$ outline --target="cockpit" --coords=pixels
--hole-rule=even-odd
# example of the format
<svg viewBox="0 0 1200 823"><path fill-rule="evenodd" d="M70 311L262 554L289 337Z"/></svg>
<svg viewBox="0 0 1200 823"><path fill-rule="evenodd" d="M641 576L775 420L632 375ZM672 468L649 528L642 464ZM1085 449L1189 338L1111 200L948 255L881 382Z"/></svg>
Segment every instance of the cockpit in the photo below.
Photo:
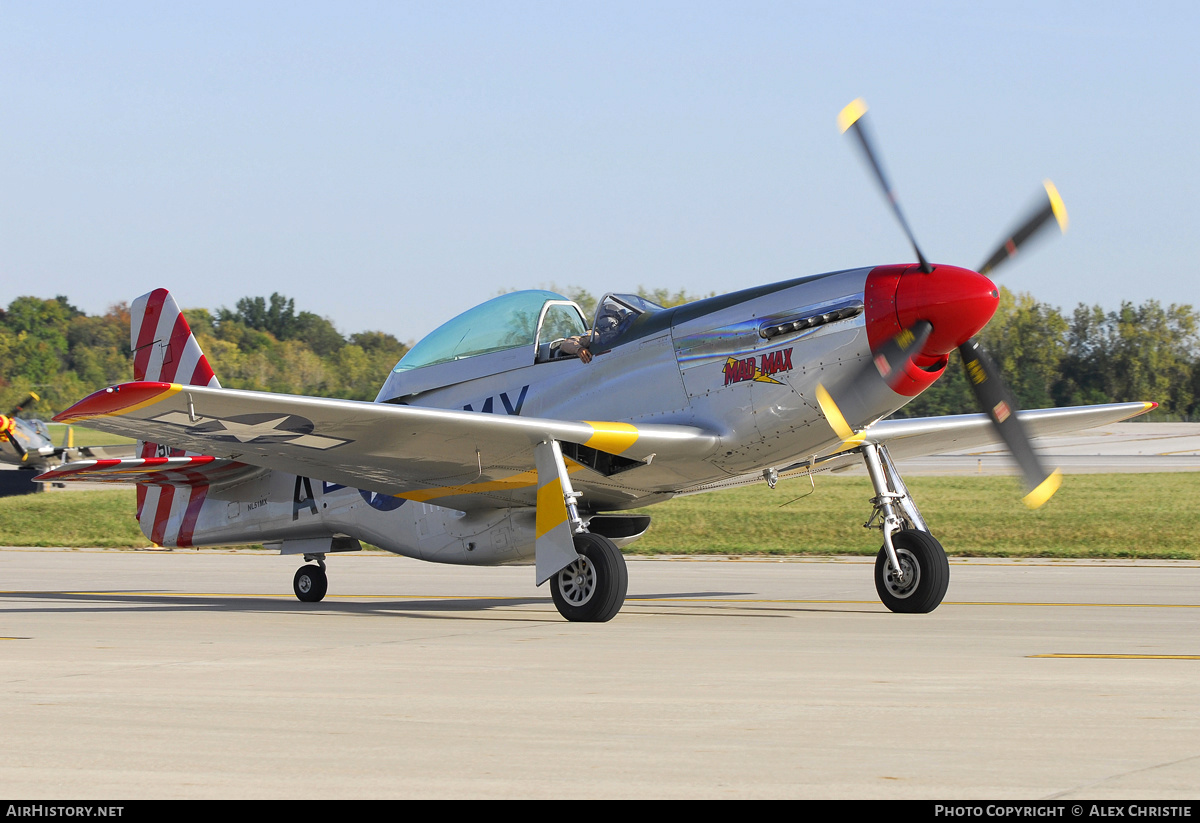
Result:
<svg viewBox="0 0 1200 823"><path fill-rule="evenodd" d="M417 343L397 364L395 371L405 371L514 349L528 348L532 363L541 343L585 333L586 329L581 309L564 296L545 290L528 290L504 294L475 307L447 322Z"/></svg>
<svg viewBox="0 0 1200 823"><path fill-rule="evenodd" d="M592 354L607 352L622 342L640 317L663 310L662 306L633 294L606 294L598 303L590 329L579 306L561 294L545 290L527 290L502 294L455 317L423 338L398 362L379 396L383 401L529 365L575 359L561 351L559 345L566 339L585 335Z"/></svg>
<svg viewBox="0 0 1200 823"><path fill-rule="evenodd" d="M658 311L663 311L664 307L637 295L608 293L597 305L592 331L591 349L597 353L610 350L621 342L627 332L641 316Z"/></svg>

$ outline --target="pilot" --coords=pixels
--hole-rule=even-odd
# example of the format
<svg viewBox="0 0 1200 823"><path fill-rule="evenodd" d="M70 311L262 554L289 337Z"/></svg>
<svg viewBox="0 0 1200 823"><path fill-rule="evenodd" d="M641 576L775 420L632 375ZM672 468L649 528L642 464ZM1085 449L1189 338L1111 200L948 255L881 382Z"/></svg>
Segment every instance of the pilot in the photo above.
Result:
<svg viewBox="0 0 1200 823"><path fill-rule="evenodd" d="M594 356L591 350L591 344L596 343L606 347L613 341L630 325L636 314L612 302L606 302L599 313L594 330L564 340L560 345L560 352L570 356L577 356L585 363L589 363Z"/></svg>
<svg viewBox="0 0 1200 823"><path fill-rule="evenodd" d="M563 354L569 356L578 356L581 361L585 363L590 363L593 357L592 353L589 348L592 336L590 331L583 334L567 338L562 341L559 346L559 351Z"/></svg>

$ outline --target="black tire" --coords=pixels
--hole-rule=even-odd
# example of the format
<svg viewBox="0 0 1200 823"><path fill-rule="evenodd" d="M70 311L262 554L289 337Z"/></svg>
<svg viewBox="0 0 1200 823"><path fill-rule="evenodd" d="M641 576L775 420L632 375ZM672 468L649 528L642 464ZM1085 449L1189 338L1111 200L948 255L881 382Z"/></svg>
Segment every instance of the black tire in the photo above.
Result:
<svg viewBox="0 0 1200 823"><path fill-rule="evenodd" d="M320 566L308 564L299 568L295 574L293 584L294 592L298 599L304 602L320 602L327 593L328 582L326 573Z"/></svg>
<svg viewBox="0 0 1200 823"><path fill-rule="evenodd" d="M612 540L597 534L581 533L574 536L575 550L581 557L550 578L551 592L556 607L563 617L572 622L605 622L615 617L623 605L627 593L628 577L626 564L620 550Z"/></svg>
<svg viewBox="0 0 1200 823"><path fill-rule="evenodd" d="M885 548L881 548L875 563L875 584L880 599L891 611L899 613L927 613L936 609L943 599L947 590L950 576L948 560L940 543L927 532L912 530L901 530L893 535L892 542L907 579L903 586L897 584L890 573L891 567Z"/></svg>

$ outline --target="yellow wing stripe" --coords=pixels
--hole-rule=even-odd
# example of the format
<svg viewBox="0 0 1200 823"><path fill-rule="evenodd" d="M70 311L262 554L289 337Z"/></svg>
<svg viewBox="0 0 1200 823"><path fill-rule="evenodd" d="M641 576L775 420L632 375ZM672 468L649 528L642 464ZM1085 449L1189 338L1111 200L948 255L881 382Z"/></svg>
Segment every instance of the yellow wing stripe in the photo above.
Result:
<svg viewBox="0 0 1200 823"><path fill-rule="evenodd" d="M637 428L631 424L612 422L582 421L593 427L594 433L583 445L612 454L621 454L632 446L638 440L639 432Z"/></svg>
<svg viewBox="0 0 1200 823"><path fill-rule="evenodd" d="M442 497L463 494L476 494L525 488L536 485L537 479L537 470L528 470L500 479L456 486L438 487L410 492L404 492L394 496L416 502L423 502Z"/></svg>
<svg viewBox="0 0 1200 823"><path fill-rule="evenodd" d="M395 497L417 502L424 502L448 496L478 494L508 491L535 486L537 482L537 469L531 469L501 479L454 486L437 487L396 494ZM584 467L577 462L566 460L568 474L578 471Z"/></svg>

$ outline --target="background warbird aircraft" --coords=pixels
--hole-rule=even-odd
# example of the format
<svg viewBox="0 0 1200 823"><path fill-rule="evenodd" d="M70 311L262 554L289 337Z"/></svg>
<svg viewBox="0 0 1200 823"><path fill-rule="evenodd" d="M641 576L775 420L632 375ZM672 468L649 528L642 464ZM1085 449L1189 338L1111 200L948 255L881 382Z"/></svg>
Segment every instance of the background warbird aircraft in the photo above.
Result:
<svg viewBox="0 0 1200 823"><path fill-rule="evenodd" d="M136 300L131 311L135 382L99 390L55 418L144 440L138 459L78 462L43 475L46 480L86 479L136 482L141 528L158 545L187 546L256 541L278 543L283 553L305 556L293 585L300 600L319 601L328 589L324 560L329 553L358 549L360 540L418 559L461 564L534 563L536 584L550 581L553 601L568 620L606 621L618 613L626 596L627 570L618 547L645 533L650 518L625 511L680 495L802 475L864 460L875 491L869 524L883 531L874 577L881 600L895 612L929 612L941 603L949 580L949 564L898 474L894 458L1005 442L1024 473L1030 506L1044 502L1058 486L1060 474L1044 470L1028 439L1116 421L1153 408L1152 402L1018 412L995 367L972 339L997 309L998 292L986 275L1052 221L1066 226L1065 208L1049 184L1046 202L976 271L928 263L910 231L863 127L864 106L857 100L842 113L841 126L855 133L917 255L916 265L886 265L803 277L665 309L636 296L609 293L599 302L591 329L576 304L550 291L526 291L499 296L449 321L411 349L387 378L374 404L222 389L171 296L161 289ZM984 414L912 420L884 420L941 376L954 348L959 349ZM587 333L592 360L587 363L562 351L564 339Z"/></svg>
<svg viewBox="0 0 1200 823"><path fill-rule="evenodd" d="M76 447L73 442L73 430L68 427L64 433L62 445L56 447L52 442L49 430L44 422L38 419L22 419L17 416L33 402L40 400L37 394L29 392L6 414L0 414L0 462L13 464L21 468L44 470L67 461L78 460L83 457L116 457L133 453L130 446Z"/></svg>
<svg viewBox="0 0 1200 823"><path fill-rule="evenodd" d="M30 420L22 419L17 416L30 404L40 399L35 393L29 392L6 414L0 414L0 461L30 468L42 468L62 462L61 457L64 449L55 447L50 438L50 434L45 424L40 420Z"/></svg>

